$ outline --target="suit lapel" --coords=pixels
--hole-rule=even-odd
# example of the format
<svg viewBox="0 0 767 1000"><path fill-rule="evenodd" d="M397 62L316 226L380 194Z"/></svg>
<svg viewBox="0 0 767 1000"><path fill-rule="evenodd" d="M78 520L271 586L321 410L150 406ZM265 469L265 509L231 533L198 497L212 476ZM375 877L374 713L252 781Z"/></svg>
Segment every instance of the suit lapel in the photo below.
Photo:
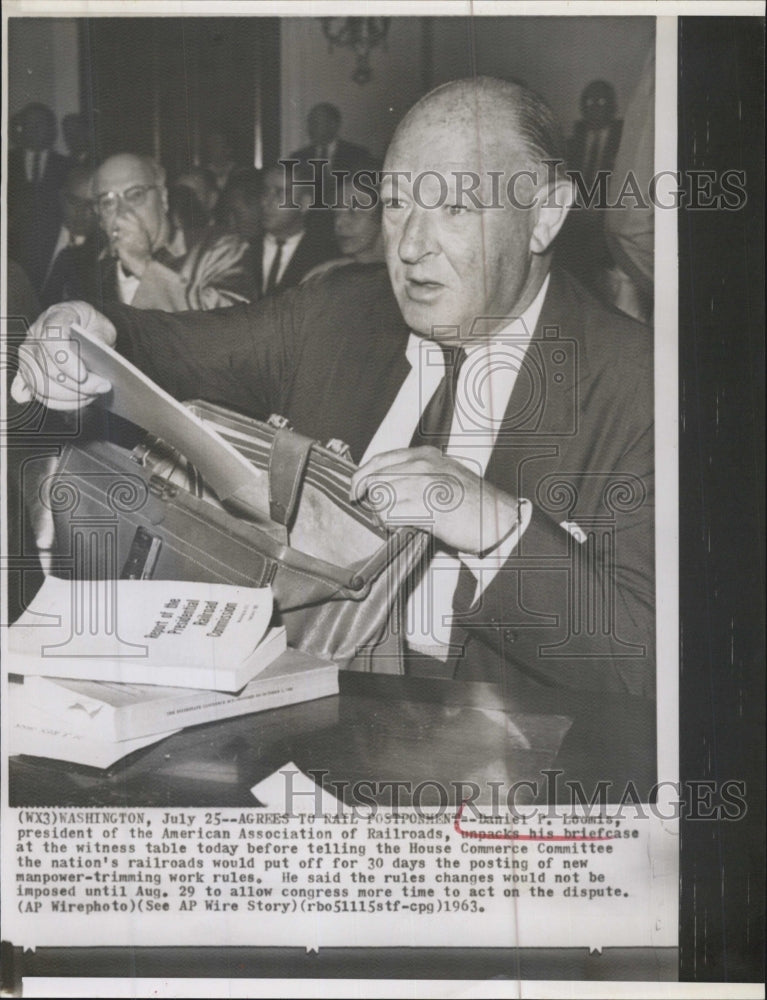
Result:
<svg viewBox="0 0 767 1000"><path fill-rule="evenodd" d="M305 231L283 274L278 283L276 291L280 291L293 286L297 285L305 270L304 261L308 251L307 247L308 235Z"/></svg>
<svg viewBox="0 0 767 1000"><path fill-rule="evenodd" d="M574 405L576 385L581 376L581 361L579 354L583 321L580 306L570 287L569 279L560 270L551 271L550 283L537 325L527 351L522 370L515 383L498 437L486 470L486 479L501 488L517 489L518 466L533 448L539 454L559 455L563 439L578 418Z"/></svg>

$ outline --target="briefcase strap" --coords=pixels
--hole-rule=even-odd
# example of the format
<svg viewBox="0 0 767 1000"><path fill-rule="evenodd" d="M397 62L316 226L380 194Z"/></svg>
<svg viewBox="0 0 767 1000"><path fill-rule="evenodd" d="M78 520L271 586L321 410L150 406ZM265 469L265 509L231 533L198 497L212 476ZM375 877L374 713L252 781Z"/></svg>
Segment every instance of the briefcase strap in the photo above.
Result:
<svg viewBox="0 0 767 1000"><path fill-rule="evenodd" d="M301 484L313 443L311 439L287 429L280 429L275 432L269 457L269 501L271 518L279 524L289 528L292 522L300 492Z"/></svg>

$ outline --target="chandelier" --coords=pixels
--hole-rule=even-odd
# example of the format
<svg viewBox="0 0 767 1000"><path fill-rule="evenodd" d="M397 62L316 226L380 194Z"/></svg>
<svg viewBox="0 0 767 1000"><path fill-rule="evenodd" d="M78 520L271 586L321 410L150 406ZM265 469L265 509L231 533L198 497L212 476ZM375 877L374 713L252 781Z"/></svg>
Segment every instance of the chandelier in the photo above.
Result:
<svg viewBox="0 0 767 1000"><path fill-rule="evenodd" d="M390 17L325 17L320 19L323 33L329 42L329 51L332 52L335 46L352 48L356 56L356 66L351 78L358 84L365 84L371 79L372 73L369 63L370 52L380 44L384 45L389 29Z"/></svg>

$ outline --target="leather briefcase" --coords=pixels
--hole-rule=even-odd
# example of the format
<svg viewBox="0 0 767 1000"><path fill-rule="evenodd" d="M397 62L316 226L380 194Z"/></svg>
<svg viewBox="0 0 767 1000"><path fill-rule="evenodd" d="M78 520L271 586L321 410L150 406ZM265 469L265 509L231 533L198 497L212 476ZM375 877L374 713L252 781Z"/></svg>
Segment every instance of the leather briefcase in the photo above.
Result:
<svg viewBox="0 0 767 1000"><path fill-rule="evenodd" d="M181 406L122 359L112 361L112 391L104 401L108 412L86 409L85 428L76 441L66 445L53 473L45 477L38 494L53 515L55 531L54 573L88 579L145 578L207 581L272 587L280 623L286 626L289 644L356 669L401 673L401 638L399 596L403 584L425 555L428 536L415 528L386 529L373 511L348 499L354 465L340 441L326 447L291 430L281 417L265 423L199 400ZM153 435L137 431L138 395L148 389L153 399L143 409ZM156 436L164 412L177 440ZM130 393L130 379L139 377L142 385ZM233 475L221 471L228 461Z"/></svg>

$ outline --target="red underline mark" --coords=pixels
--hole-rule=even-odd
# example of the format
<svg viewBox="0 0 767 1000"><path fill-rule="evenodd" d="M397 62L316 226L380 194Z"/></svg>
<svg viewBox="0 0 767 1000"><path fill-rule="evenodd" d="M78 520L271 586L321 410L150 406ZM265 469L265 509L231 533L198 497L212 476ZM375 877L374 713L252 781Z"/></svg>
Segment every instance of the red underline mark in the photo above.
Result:
<svg viewBox="0 0 767 1000"><path fill-rule="evenodd" d="M454 830L463 837L476 839L510 841L565 841L569 842L582 841L604 841L614 839L610 837L602 837L559 835L544 836L540 835L527 835L512 833L487 832L467 830L463 829L460 824L462 814L467 802L463 801L459 809L454 822Z"/></svg>

